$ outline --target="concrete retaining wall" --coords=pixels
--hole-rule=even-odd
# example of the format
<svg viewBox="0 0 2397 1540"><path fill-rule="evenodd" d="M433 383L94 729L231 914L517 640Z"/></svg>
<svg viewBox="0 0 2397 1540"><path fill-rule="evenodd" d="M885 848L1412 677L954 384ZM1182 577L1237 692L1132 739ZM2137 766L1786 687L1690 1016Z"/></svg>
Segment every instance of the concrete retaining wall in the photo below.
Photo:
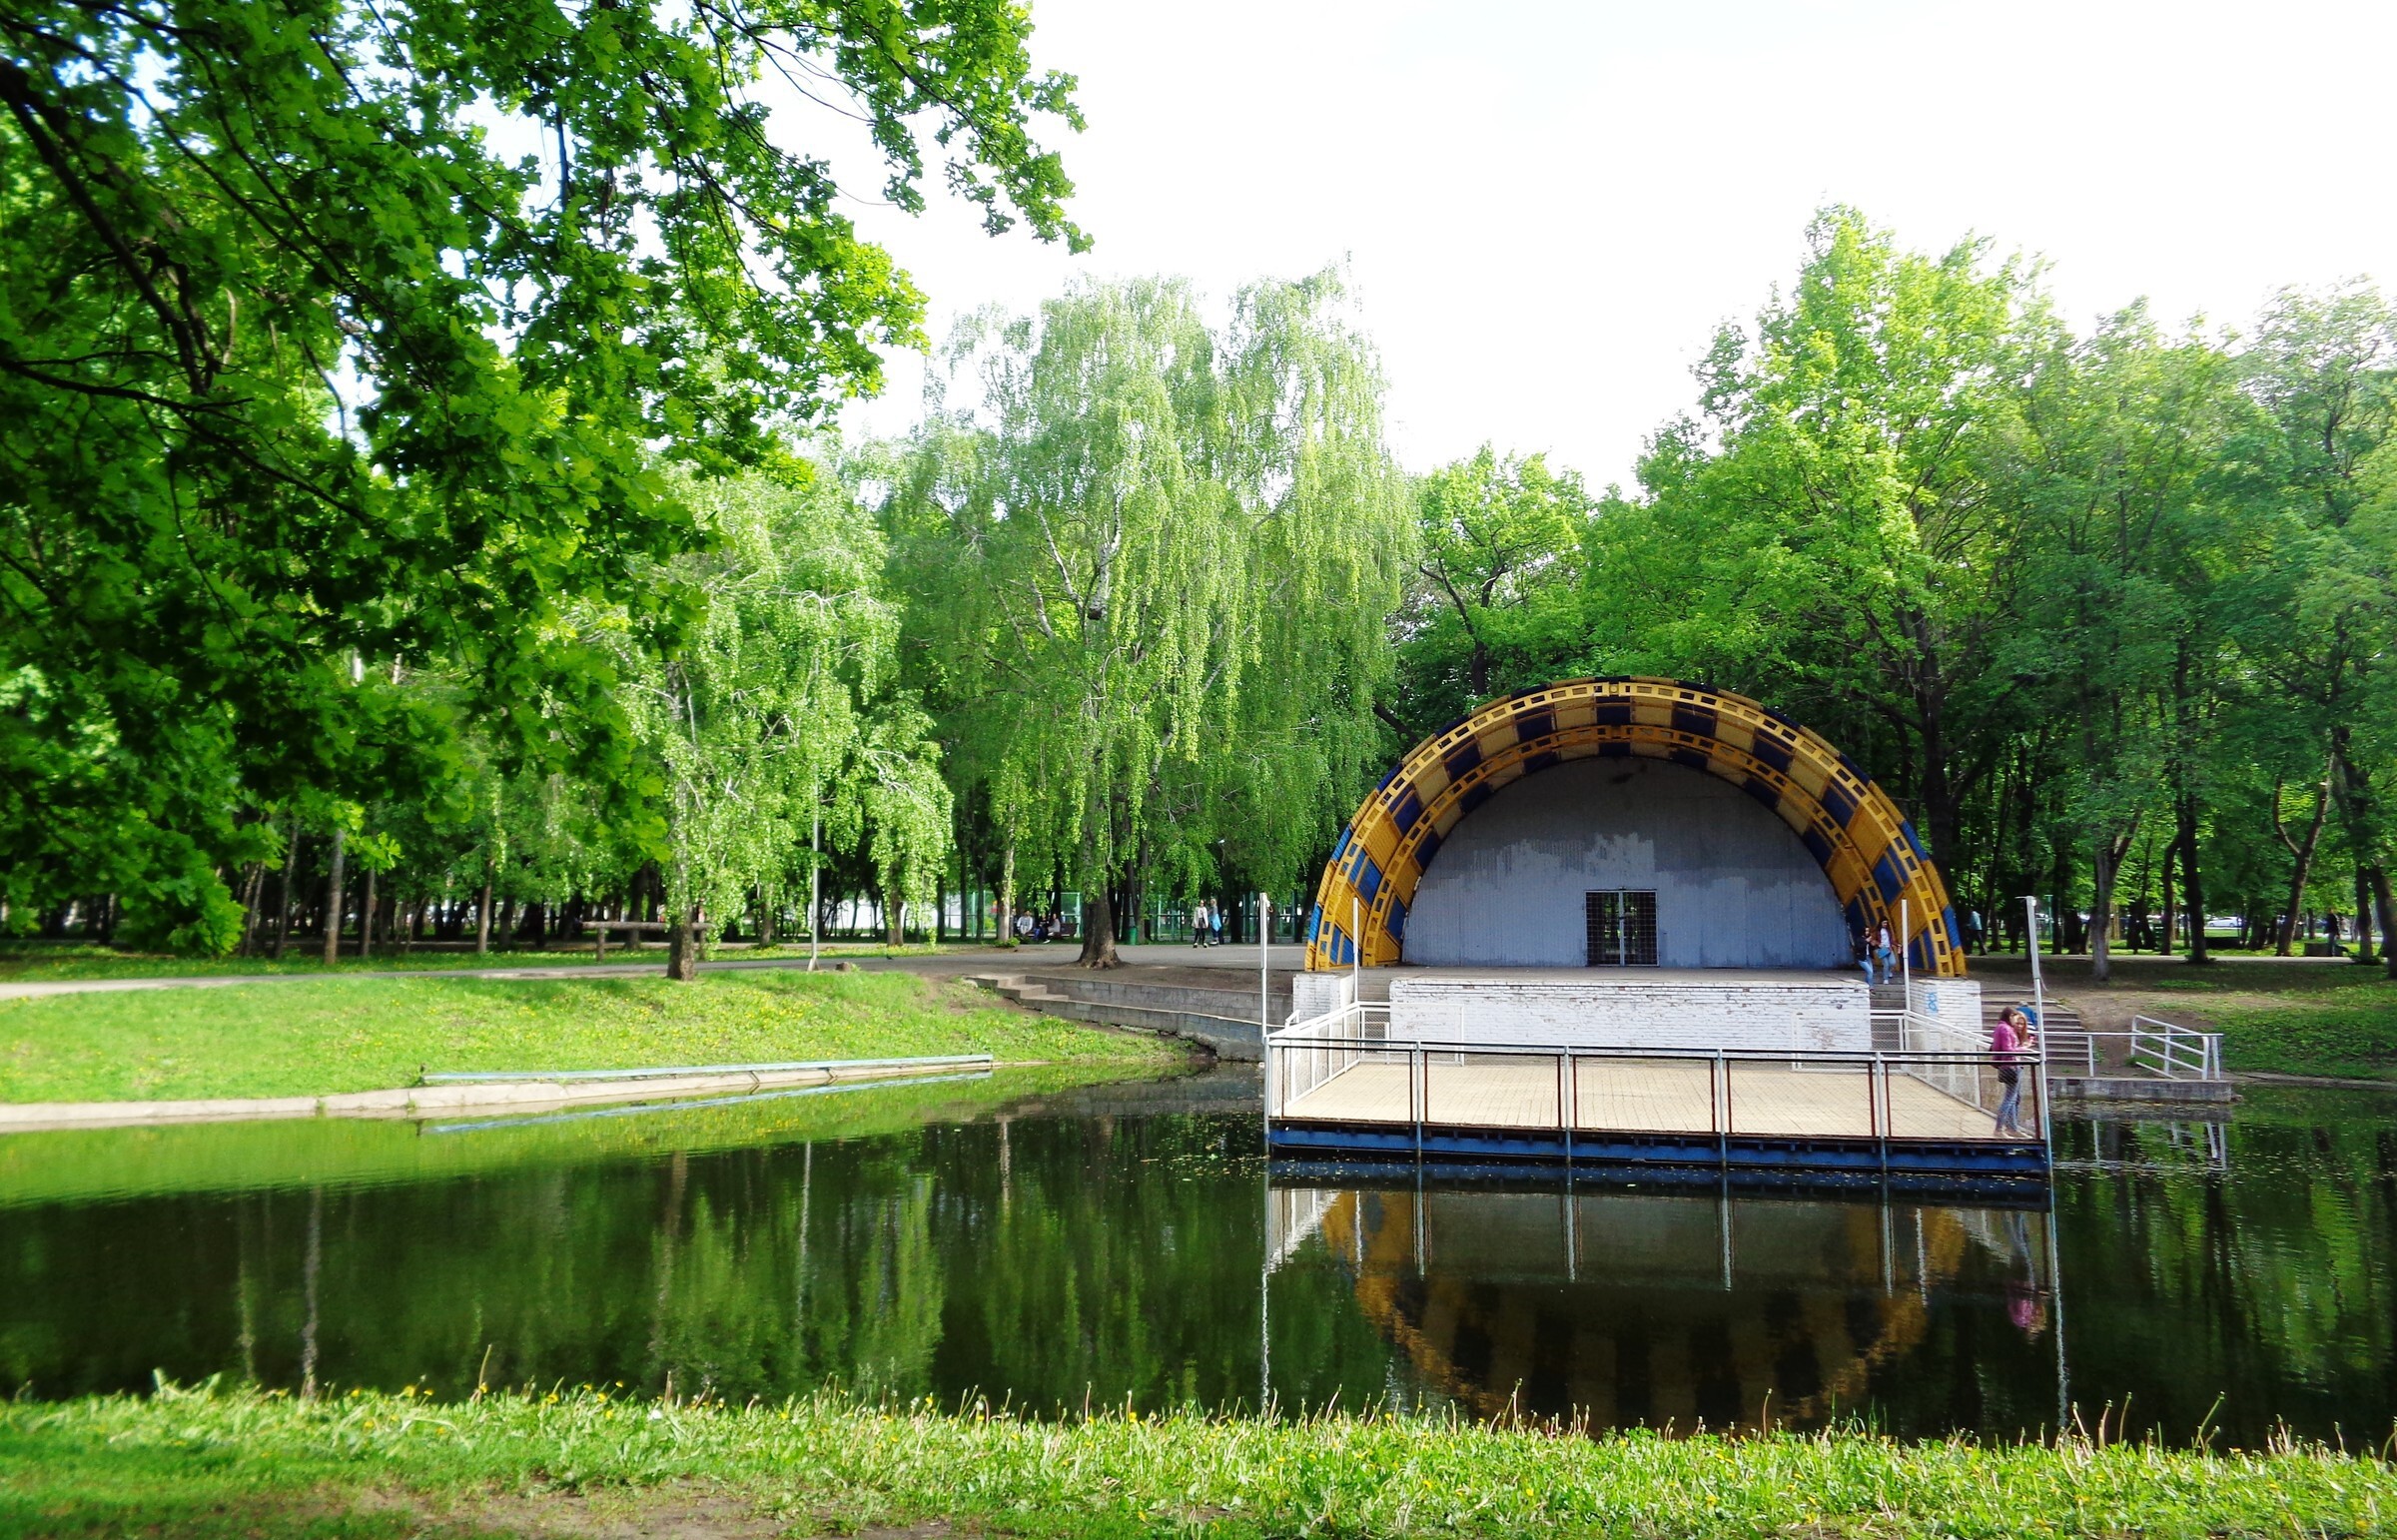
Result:
<svg viewBox="0 0 2397 1540"><path fill-rule="evenodd" d="M1686 977L1626 977L1611 975L1583 979L1471 978L1398 978L1390 984L1392 1038L1502 1044L1599 1046L1871 1053L1873 1044L1868 988L1860 978L1776 979L1726 974L1719 980Z"/></svg>
<svg viewBox="0 0 2397 1540"><path fill-rule="evenodd" d="M797 1069L582 1081L518 1081L445 1085L300 1098L0 1105L0 1132L307 1118L316 1116L425 1118L468 1112L504 1112L675 1099L944 1074L972 1074L992 1068L988 1055L972 1064L955 1060L834 1063Z"/></svg>

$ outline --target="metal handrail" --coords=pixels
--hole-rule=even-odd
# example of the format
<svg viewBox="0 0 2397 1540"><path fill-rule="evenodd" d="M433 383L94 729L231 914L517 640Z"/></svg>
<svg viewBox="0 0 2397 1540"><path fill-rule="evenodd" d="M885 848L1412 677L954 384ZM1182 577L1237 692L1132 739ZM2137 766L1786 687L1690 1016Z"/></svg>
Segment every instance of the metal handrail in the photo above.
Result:
<svg viewBox="0 0 2397 1540"><path fill-rule="evenodd" d="M2052 1042L2051 1063L2077 1061L2085 1074L2095 1077L2104 1069L2099 1063L2098 1046L2101 1041L2126 1043L2125 1067L2165 1079L2223 1080L2221 1034L2201 1032L2139 1015L2129 1031L2090 1031L2063 1028L2044 1036Z"/></svg>

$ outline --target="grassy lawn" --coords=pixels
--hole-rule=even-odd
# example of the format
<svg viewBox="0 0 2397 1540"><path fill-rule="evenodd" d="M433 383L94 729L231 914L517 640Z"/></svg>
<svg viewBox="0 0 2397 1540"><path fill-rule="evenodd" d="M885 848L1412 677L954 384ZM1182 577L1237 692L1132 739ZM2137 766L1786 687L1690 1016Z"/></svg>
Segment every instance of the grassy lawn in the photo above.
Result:
<svg viewBox="0 0 2397 1540"><path fill-rule="evenodd" d="M340 977L265 986L115 992L0 1000L0 1100L26 1102L319 1095L411 1085L422 1071L549 1071L991 1052L1002 1061L1121 1066L1128 1075L1179 1064L1183 1050L1162 1040L1101 1030L1001 1007L972 986L892 972L829 974L774 970L708 974L688 986L652 976L543 981Z"/></svg>
<svg viewBox="0 0 2397 1540"><path fill-rule="evenodd" d="M503 1394L447 1405L402 1394L341 1396L314 1404L241 1392L169 1392L155 1398L0 1403L0 1533L57 1536L377 1537L577 1533L711 1535L854 1533L866 1525L927 1525L884 1533L1068 1535L1376 1535L1714 1537L2299 1536L2384 1534L2397 1510L2397 1467L2310 1446L2248 1456L2169 1452L2147 1445L1907 1445L1853 1433L1748 1438L1575 1435L1351 1415L1271 1420L1107 1416L1056 1425L920 1405L862 1407L827 1398L737 1408L615 1401L597 1392Z"/></svg>
<svg viewBox="0 0 2397 1540"><path fill-rule="evenodd" d="M2196 1029L2223 1032L2225 1063L2230 1070L2397 1081L2397 988L2378 966L2233 957L2219 959L2203 968L2145 958L2117 961L2108 984L2091 983L2086 960L2057 959L2044 966L2049 987L2076 1007L2093 1030L2120 1030L2138 1013ZM1971 966L1976 977L2021 979L2027 974L2019 960L1976 957Z"/></svg>
<svg viewBox="0 0 2397 1540"><path fill-rule="evenodd" d="M498 968L538 968L586 966L598 961L591 945L494 951L478 956L469 949L383 951L364 961L346 952L330 970L313 947L296 946L281 963L268 958L195 959L166 953L139 953L87 943L0 942L0 983L33 983L130 978L249 976L325 976L335 973L383 973ZM872 942L833 942L823 945L822 956L834 958L916 957L982 949L984 944L913 944L900 948ZM796 945L717 947L713 960L805 959L809 950L803 941ZM609 945L609 966L639 961L664 969L665 947L654 941L633 952L616 940Z"/></svg>

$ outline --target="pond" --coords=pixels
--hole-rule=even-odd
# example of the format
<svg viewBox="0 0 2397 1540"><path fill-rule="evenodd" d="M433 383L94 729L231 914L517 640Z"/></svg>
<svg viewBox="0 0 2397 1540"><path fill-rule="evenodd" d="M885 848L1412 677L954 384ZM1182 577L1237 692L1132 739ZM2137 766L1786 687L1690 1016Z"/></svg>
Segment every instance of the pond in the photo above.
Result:
<svg viewBox="0 0 2397 1540"><path fill-rule="evenodd" d="M2397 1096L2285 1090L2252 1094L2229 1125L2067 1124L2052 1208L1600 1187L1418 1188L1408 1179L1270 1179L1260 1156L1254 1075L1227 1071L1155 1084L1078 1087L1013 1070L994 1078L595 1115L437 1124L333 1121L0 1137L0 1391L60 1396L222 1376L274 1386L601 1385L747 1399L823 1388L955 1404L978 1393L1038 1414L1094 1406L1385 1406L1579 1417L1591 1426L1810 1425L1857 1417L1901 1435L2039 1433L2064 1416L2181 1441L2258 1444L2276 1429L2377 1443L2397 1418Z"/></svg>

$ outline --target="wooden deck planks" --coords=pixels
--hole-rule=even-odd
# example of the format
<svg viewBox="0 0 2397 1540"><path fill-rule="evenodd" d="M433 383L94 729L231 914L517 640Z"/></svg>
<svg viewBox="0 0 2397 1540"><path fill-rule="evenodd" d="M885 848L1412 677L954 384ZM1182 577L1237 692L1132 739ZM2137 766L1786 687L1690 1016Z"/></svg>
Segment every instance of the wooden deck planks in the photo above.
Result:
<svg viewBox="0 0 2397 1540"><path fill-rule="evenodd" d="M1702 1060L1609 1058L1578 1061L1575 1128L1590 1132L1714 1133L1712 1064ZM1784 1064L1732 1060L1728 1073L1733 1135L1870 1139L1876 1136L1864 1068L1794 1069ZM1442 1125L1551 1130L1559 1126L1560 1085L1556 1059L1532 1056L1512 1060L1471 1056L1460 1063L1436 1055L1427 1057L1424 1122ZM1284 1107L1283 1118L1341 1122L1411 1124L1407 1064L1367 1062L1350 1067ZM1994 1139L1993 1119L1967 1102L1900 1072L1888 1080L1891 1138L1953 1141Z"/></svg>

